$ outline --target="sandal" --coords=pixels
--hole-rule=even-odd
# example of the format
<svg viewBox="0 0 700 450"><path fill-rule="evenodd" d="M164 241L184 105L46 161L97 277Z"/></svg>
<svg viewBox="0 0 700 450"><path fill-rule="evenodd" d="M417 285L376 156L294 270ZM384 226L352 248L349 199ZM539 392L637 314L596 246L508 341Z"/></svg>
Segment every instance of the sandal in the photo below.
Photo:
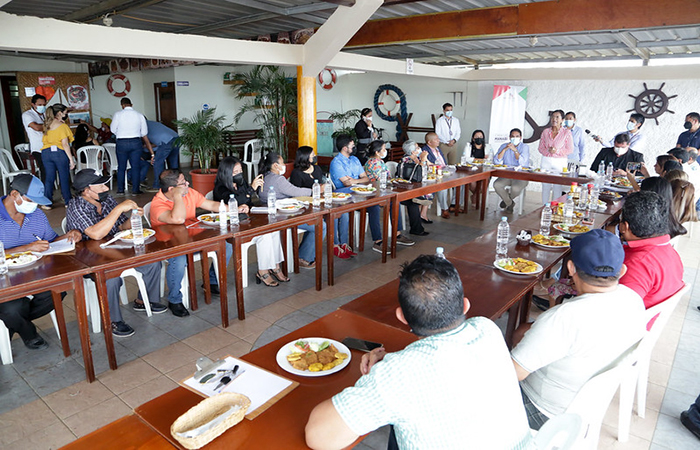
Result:
<svg viewBox="0 0 700 450"><path fill-rule="evenodd" d="M258 271L255 275L256 279L256 284L260 284L261 282L267 286L274 287L278 286L279 284L277 281L273 280L270 282L266 281L271 278L271 276L270 272L261 275Z"/></svg>
<svg viewBox="0 0 700 450"><path fill-rule="evenodd" d="M277 281L282 282L287 282L291 281L289 277L285 277L282 271L278 267L278 269L269 271L269 274L273 276Z"/></svg>

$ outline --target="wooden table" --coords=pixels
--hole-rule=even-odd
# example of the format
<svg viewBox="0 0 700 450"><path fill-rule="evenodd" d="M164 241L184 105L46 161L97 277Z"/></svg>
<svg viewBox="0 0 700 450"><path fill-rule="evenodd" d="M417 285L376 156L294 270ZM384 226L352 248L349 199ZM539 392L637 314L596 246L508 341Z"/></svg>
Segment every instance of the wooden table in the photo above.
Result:
<svg viewBox="0 0 700 450"><path fill-rule="evenodd" d="M315 209L309 206L304 212L296 214L285 214L279 213L273 216L265 214L251 214L248 219L241 223L237 227L229 228L233 238L234 251L233 266L235 274L234 279L236 295L238 320L245 320L245 307L242 277L242 244L250 241L255 237L274 232L280 232L284 233L287 228L295 228L303 224L310 224L315 226L316 290L321 290L322 286L323 220L325 212L321 209ZM292 233L293 237L296 243L296 233ZM285 236L282 242L287 242Z"/></svg>
<svg viewBox="0 0 700 450"><path fill-rule="evenodd" d="M119 276L123 270L165 260L171 258L184 255L188 256L188 274L192 306L196 310L196 289L192 254L202 251L202 268L207 268L206 251L217 251L219 270L220 297L222 324L225 328L229 325L228 316L227 281L225 246L226 239L230 234L213 227L201 228L187 228L182 225L163 225L154 227L156 234L147 240L142 253L137 251L136 247L122 248L113 247L101 248L99 244L104 241L87 240L77 244L74 258L90 268L90 272L94 273L100 307L101 317L110 368L115 371L117 363L111 330L111 323L106 283L107 279ZM203 269L205 287L209 285L208 271ZM84 327L87 331L87 320Z"/></svg>
<svg viewBox="0 0 700 450"><path fill-rule="evenodd" d="M61 292L73 289L76 314L80 331L81 344L87 381L92 382L95 378L89 334L87 314L82 276L90 272L90 268L68 255L49 255L43 257L40 261L26 268L9 270L7 275L0 277L0 302L9 301L29 295L51 290L64 356L70 357L70 350L61 296Z"/></svg>
<svg viewBox="0 0 700 450"><path fill-rule="evenodd" d="M129 415L107 425L63 447L62 450L92 450L96 449L105 450L143 449L144 450L166 450L175 448L174 446L137 416L135 415Z"/></svg>
<svg viewBox="0 0 700 450"><path fill-rule="evenodd" d="M417 339L415 335L345 311L338 310L242 357L246 361L300 383L300 385L252 421L245 419L208 445L206 449L306 449L304 428L313 407L356 382L360 375L359 367L362 353L353 350L351 363L340 372L322 377L300 377L287 373L276 364L275 355L282 346L296 339L314 336L326 337L340 341L349 336L383 343L388 352L398 351ZM140 418L177 447L182 448L170 435L170 425L191 407L202 401L202 397L184 388L179 387L139 407L135 411Z"/></svg>

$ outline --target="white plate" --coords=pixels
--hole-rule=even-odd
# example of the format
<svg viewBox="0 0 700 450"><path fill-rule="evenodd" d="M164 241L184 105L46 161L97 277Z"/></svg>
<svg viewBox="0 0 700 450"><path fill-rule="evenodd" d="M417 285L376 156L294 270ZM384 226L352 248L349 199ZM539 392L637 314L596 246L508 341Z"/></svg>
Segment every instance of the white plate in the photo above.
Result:
<svg viewBox="0 0 700 450"><path fill-rule="evenodd" d="M565 235L576 236L583 234L584 234L588 231L584 232L572 232L565 228L563 228L561 224L554 224L553 227L554 228ZM590 226L586 225L589 229L590 232Z"/></svg>
<svg viewBox="0 0 700 450"><path fill-rule="evenodd" d="M539 264L535 262L537 266L537 270L533 272L527 272L527 273L511 271L504 268L499 265L503 262L508 260L515 259L513 258L505 258L494 261L494 267L502 271L513 274L518 275L535 275L540 273L543 271L543 267Z"/></svg>
<svg viewBox="0 0 700 450"><path fill-rule="evenodd" d="M351 194L347 194L343 193L341 194L346 195L348 196L343 198L338 198L334 197L332 198L332 202L336 203L340 203L345 202L351 199L352 198ZM336 195L335 192L334 195Z"/></svg>
<svg viewBox="0 0 700 450"><path fill-rule="evenodd" d="M127 238L121 237L127 235L131 233L131 230L124 230L116 235L119 239L120 240L127 243L133 244L134 241L133 238ZM143 229L144 237L144 241L151 237L155 235L155 231L153 229L145 228Z"/></svg>
<svg viewBox="0 0 700 450"><path fill-rule="evenodd" d="M569 245L563 246L555 246L544 244L537 243L534 239L530 242L539 247L550 249L565 249L569 248ZM555 235L553 236L549 236L550 239L553 239L561 241L565 241L569 244L569 240L564 238L563 236Z"/></svg>
<svg viewBox="0 0 700 450"><path fill-rule="evenodd" d="M329 375L340 371L348 365L352 357L351 353L347 346L339 342L332 339L313 337L308 338L302 338L292 341L285 345L277 352L276 359L277 363L283 370L296 375L308 377L319 377ZM294 368L287 360L288 355L297 351L294 347L294 344L300 340L303 341L320 344L327 341L335 346L338 352L346 353L348 356L341 364L328 371L311 372L307 370L303 371Z"/></svg>
<svg viewBox="0 0 700 450"><path fill-rule="evenodd" d="M199 220L201 224L205 225L210 227L219 228L218 213L211 213L209 214L205 214L198 216L197 215L197 220ZM212 221L204 220L205 217L214 218L215 221Z"/></svg>
<svg viewBox="0 0 700 450"><path fill-rule="evenodd" d="M374 188L373 187L371 191L359 191L355 190L358 188L351 188L351 190L354 194L361 195L373 195L376 193L376 189Z"/></svg>
<svg viewBox="0 0 700 450"><path fill-rule="evenodd" d="M42 258L43 255L41 253L33 252L29 252L30 254L24 256L31 256L28 261L23 262L15 264L11 263L9 259L6 259L7 265L9 269L18 269L30 266Z"/></svg>
<svg viewBox="0 0 700 450"><path fill-rule="evenodd" d="M284 214L293 214L298 212L304 209L304 204L294 199L283 199L276 202L276 207L278 211Z"/></svg>

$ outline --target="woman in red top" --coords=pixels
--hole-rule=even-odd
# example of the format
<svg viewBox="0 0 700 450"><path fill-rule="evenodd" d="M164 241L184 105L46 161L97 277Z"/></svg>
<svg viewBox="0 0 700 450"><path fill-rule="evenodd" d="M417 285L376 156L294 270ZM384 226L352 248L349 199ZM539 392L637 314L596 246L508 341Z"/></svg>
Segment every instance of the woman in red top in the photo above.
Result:
<svg viewBox="0 0 700 450"><path fill-rule="evenodd" d="M567 165L567 156L573 152L573 138L569 129L562 127L564 114L563 110L555 110L551 115L551 128L548 128L543 131L540 139L538 151L542 155L541 166L542 171L548 171L560 174ZM553 184L542 183L542 201L545 205L550 201L550 197Z"/></svg>

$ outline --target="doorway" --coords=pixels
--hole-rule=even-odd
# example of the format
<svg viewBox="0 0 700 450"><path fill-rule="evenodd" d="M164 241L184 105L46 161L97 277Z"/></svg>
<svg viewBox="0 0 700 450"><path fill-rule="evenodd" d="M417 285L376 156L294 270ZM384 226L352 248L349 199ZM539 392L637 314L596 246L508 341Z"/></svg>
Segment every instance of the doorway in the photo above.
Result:
<svg viewBox="0 0 700 450"><path fill-rule="evenodd" d="M17 80L15 76L0 76L0 89L3 100L4 108L4 114L6 118L9 135L10 145L10 149L21 143L27 142L22 123L20 101Z"/></svg>
<svg viewBox="0 0 700 450"><path fill-rule="evenodd" d="M177 127L174 123L177 118L176 99L175 82L169 82L167 83L163 82L161 83L154 83L156 120L177 132Z"/></svg>

